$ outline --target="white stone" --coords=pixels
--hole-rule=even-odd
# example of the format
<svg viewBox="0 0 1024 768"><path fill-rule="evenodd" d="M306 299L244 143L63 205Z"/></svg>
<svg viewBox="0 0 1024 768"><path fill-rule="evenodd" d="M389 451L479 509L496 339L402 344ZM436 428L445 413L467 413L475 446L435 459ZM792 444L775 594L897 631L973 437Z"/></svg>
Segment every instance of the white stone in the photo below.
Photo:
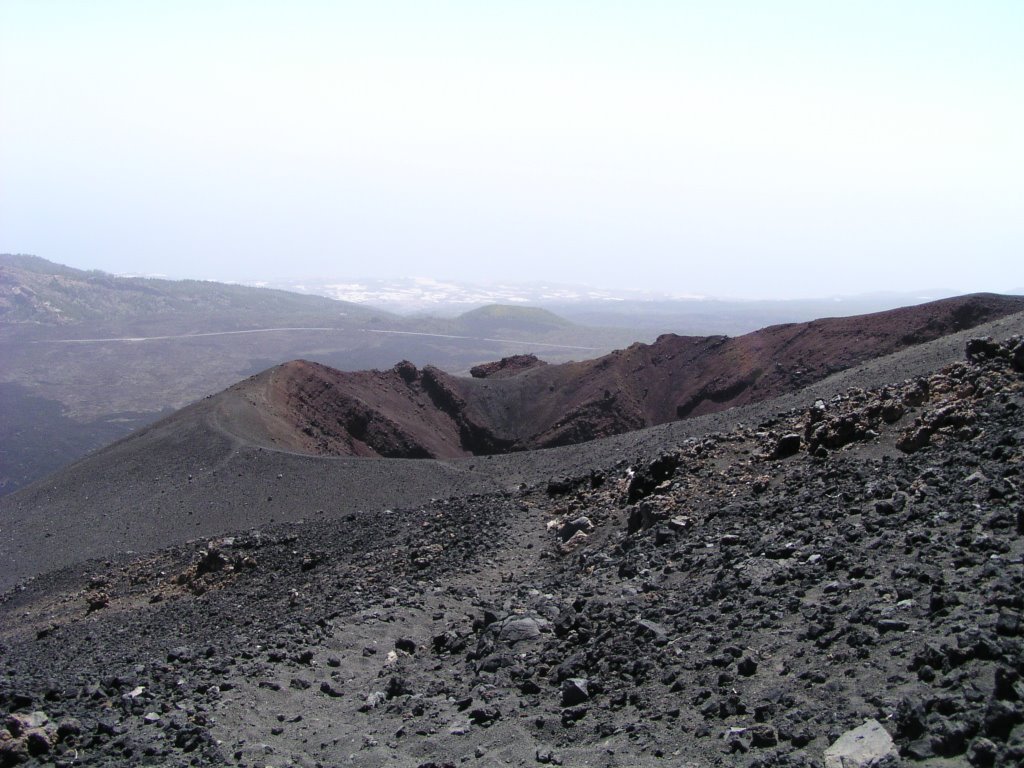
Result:
<svg viewBox="0 0 1024 768"><path fill-rule="evenodd" d="M843 734L824 753L825 768L871 768L878 765L888 757L898 758L898 754L891 736L877 720L868 719L862 725Z"/></svg>

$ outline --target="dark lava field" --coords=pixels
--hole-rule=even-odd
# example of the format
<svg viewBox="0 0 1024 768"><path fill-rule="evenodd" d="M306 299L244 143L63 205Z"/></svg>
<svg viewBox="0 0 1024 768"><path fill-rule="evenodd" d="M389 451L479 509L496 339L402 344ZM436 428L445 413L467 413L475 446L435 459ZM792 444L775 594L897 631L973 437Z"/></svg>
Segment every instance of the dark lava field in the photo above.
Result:
<svg viewBox="0 0 1024 768"><path fill-rule="evenodd" d="M479 766L1014 766L1024 764L1024 480L1024 315L1015 315L866 363L778 399L577 446L447 462L320 458L253 447L223 428L228 414L192 409L5 500L0 507L0 547L9 567L0 606L0 765Z"/></svg>

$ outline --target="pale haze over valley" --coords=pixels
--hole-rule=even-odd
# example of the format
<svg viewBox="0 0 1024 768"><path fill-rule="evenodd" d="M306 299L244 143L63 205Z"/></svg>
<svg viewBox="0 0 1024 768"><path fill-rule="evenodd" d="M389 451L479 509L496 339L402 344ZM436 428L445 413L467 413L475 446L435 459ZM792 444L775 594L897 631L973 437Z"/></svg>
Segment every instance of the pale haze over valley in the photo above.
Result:
<svg viewBox="0 0 1024 768"><path fill-rule="evenodd" d="M81 269L269 284L420 277L473 284L531 282L744 298L800 298L881 291L1014 292L1024 286L1021 252L1024 235L1024 6L1017 2L934 3L698 2L585 3L375 2L79 2L7 0L0 5L0 252L33 254Z"/></svg>

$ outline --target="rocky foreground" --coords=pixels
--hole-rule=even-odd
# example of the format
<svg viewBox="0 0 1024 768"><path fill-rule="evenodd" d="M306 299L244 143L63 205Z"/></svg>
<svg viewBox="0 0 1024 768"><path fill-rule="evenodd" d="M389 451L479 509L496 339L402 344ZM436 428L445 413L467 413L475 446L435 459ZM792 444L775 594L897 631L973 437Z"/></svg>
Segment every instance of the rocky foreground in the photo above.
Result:
<svg viewBox="0 0 1024 768"><path fill-rule="evenodd" d="M434 502L416 509L354 514L340 521L283 525L36 577L4 595L0 608L0 764L330 766L655 765L678 766L1019 765L1024 762L1024 509L1019 490L1024 447L1024 339L971 341L965 362L878 390L853 390L759 424L684 441L653 462L607 466L515 492Z"/></svg>

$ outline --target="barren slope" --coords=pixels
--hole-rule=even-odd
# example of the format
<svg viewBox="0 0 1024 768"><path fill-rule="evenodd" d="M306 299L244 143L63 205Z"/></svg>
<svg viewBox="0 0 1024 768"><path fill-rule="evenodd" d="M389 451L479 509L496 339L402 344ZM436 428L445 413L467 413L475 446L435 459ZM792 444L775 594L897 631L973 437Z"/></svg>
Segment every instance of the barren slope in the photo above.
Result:
<svg viewBox="0 0 1024 768"><path fill-rule="evenodd" d="M492 478L532 471L533 481L516 489L422 501L404 510L366 510L204 539L145 555L127 554L42 576L0 598L0 763L91 765L396 766L513 765L819 767L830 751L839 765L859 764L840 748L843 734L866 724L875 736L874 765L1015 766L1024 762L1024 515L1019 484L1024 444L1024 340L971 344L965 360L963 337L941 340L849 371L784 399L589 444L492 459ZM405 469L441 463L293 457L285 485L310 493L312 478L341 491L326 467L387 466L398 489ZM231 458L204 489L209 500L237 473L258 484L251 455ZM1020 314L985 327L1001 338L1024 325ZM82 487L78 509L108 508ZM569 482L545 481L573 465ZM893 383L866 391L873 376ZM106 481L131 487L107 468Z"/></svg>
<svg viewBox="0 0 1024 768"><path fill-rule="evenodd" d="M1024 298L974 294L875 314L775 326L735 338L660 336L654 344L637 344L594 360L536 367L520 359L478 370L478 378L456 378L429 366L420 371L407 362L383 372L344 373L302 361L287 364L251 382L252 394L243 388L234 391L258 405L259 414L246 418L246 439L308 453L363 456L448 458L568 445L764 400L790 392L869 359L965 329L1024 308Z"/></svg>
<svg viewBox="0 0 1024 768"><path fill-rule="evenodd" d="M249 421L262 413L234 391L205 399L9 497L0 499L0 589L7 589L19 580L92 557L105 557L124 550L151 551L169 544L282 521L336 519L354 512L413 506L436 499L507 490L564 476L586 476L594 466L610 466L622 460L643 461L658 455L666 444L766 418L766 414L802 406L851 386L871 386L927 373L962 357L965 340L977 332L1001 337L1024 332L1024 315L1018 314L864 363L780 398L574 446L444 461L311 456L287 450L274 449L240 436L248 430L266 436L265 426ZM265 381L265 374L233 387L253 393L252 381Z"/></svg>

